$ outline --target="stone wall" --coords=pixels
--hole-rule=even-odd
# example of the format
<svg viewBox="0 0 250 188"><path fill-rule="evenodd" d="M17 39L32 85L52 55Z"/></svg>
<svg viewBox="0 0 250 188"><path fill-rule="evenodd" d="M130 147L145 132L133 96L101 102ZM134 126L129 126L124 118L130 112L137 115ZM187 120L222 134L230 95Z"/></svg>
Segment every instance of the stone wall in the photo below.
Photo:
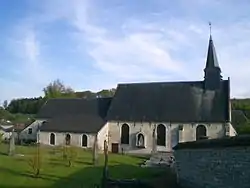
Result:
<svg viewBox="0 0 250 188"><path fill-rule="evenodd" d="M226 188L250 188L250 136L235 136L237 137L232 137L220 139L205 140L193 142L181 143L177 145L174 149L174 154L176 162L175 165L179 183L182 188L217 188L221 187Z"/></svg>
<svg viewBox="0 0 250 188"><path fill-rule="evenodd" d="M121 147L127 153L151 153L152 149L153 140L152 133L153 135L153 130L157 125L162 124L166 127L166 146L157 146L157 151L161 151L166 152L172 151L172 147L177 145L176 144L180 142L195 141L196 139L196 129L198 125L204 125L207 131L207 135L210 139L225 137L226 133L225 127L228 126L224 123L184 123L178 124L180 123L158 122L119 122L112 121L108 122L109 127L110 139L110 144L109 148L111 149L111 143L118 143L120 147L118 152L121 152ZM130 145L124 145L120 144L121 128L124 123L128 125L130 130ZM141 132L145 138L145 149L138 149L135 145L136 139L136 135ZM183 129L179 130L179 125L182 125Z"/></svg>

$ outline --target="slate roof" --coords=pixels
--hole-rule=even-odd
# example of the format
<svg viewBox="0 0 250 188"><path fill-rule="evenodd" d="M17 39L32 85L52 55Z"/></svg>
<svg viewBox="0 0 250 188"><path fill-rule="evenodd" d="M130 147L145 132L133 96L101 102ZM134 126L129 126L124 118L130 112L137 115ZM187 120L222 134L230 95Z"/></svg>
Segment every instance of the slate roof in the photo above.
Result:
<svg viewBox="0 0 250 188"><path fill-rule="evenodd" d="M44 119L49 119L41 127L40 131L70 132L93 133L97 133L106 122L105 118L112 98L97 98L95 99L51 99L42 107L37 116L37 118Z"/></svg>
<svg viewBox="0 0 250 188"><path fill-rule="evenodd" d="M180 123L191 122L224 122L229 121L229 80L222 80L220 88L214 91L204 90L204 81L184 82L173 82L151 83L119 84L116 92L109 109L107 117L107 120L124 121L138 121L161 122L176 122Z"/></svg>
<svg viewBox="0 0 250 188"><path fill-rule="evenodd" d="M48 100L45 104L40 110L37 115L36 118L41 119L45 119L64 116L82 114L92 114L105 118L108 109L112 98L105 98L85 99L78 98L76 99L52 99Z"/></svg>
<svg viewBox="0 0 250 188"><path fill-rule="evenodd" d="M87 133L95 133L99 131L106 122L104 119L99 116L88 114L87 115L83 114L78 114L76 115L69 115L60 117L56 117L49 120L42 125L40 130L42 131L53 132L60 132Z"/></svg>
<svg viewBox="0 0 250 188"><path fill-rule="evenodd" d="M212 36L210 36L208 50L206 65L206 68L213 68L215 67L220 68L219 65L217 57L215 48L214 43L212 39Z"/></svg>

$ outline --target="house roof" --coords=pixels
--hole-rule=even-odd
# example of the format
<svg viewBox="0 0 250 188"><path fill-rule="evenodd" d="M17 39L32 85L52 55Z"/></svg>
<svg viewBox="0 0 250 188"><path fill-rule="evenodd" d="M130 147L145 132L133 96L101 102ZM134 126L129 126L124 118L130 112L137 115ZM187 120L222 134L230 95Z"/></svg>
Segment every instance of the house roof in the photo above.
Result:
<svg viewBox="0 0 250 188"><path fill-rule="evenodd" d="M56 117L49 120L42 125L40 129L41 131L52 132L64 132L83 133L95 133L99 131L106 122L104 119L99 116L95 115L87 114L79 114L75 115L69 115L60 117Z"/></svg>
<svg viewBox="0 0 250 188"><path fill-rule="evenodd" d="M40 131L45 131L68 132L73 132L92 133L96 132L106 123L105 117L111 101L111 98L97 98L93 99L52 99L47 102L38 113L37 118L44 119L48 119L48 121L44 123L41 127Z"/></svg>
<svg viewBox="0 0 250 188"><path fill-rule="evenodd" d="M204 81L184 82L140 83L128 84L119 84L116 92L110 106L106 120L127 121L171 122L222 122L229 121L229 80L222 80L220 88L214 91L204 90Z"/></svg>

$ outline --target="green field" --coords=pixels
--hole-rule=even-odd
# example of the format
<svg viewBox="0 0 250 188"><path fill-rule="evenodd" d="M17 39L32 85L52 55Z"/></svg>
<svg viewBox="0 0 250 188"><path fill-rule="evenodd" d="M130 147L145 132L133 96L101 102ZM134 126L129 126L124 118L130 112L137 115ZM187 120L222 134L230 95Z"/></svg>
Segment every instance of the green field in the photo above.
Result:
<svg viewBox="0 0 250 188"><path fill-rule="evenodd" d="M6 155L9 146L1 144L0 147L0 188L20 188L47 187L56 188L60 187L67 188L94 187L93 184L99 184L101 179L104 161L103 155L99 153L99 164L95 168L92 164L92 155L90 151L86 151L82 149L77 149L77 156L74 160L71 167L67 167L67 162L63 158L61 152L52 152L56 149L41 147L41 171L39 177L35 178L32 173L32 168L28 163L36 151L36 147L28 146L16 146L16 153L25 155L23 156L18 155L12 156ZM111 177L116 178L135 178L146 179L148 180L156 177L163 173L162 170L156 169L142 168L137 165L146 159L142 158L115 154L109 154L109 172Z"/></svg>

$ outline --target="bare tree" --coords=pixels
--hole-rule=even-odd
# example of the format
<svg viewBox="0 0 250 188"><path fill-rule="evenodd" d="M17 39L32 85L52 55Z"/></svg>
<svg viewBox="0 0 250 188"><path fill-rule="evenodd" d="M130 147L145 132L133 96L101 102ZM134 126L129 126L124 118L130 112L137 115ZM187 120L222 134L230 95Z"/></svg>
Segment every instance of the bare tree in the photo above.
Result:
<svg viewBox="0 0 250 188"><path fill-rule="evenodd" d="M68 146L64 145L62 148L62 153L63 159L66 163L68 167L71 167L73 163L77 157L77 148L76 148L72 146Z"/></svg>
<svg viewBox="0 0 250 188"><path fill-rule="evenodd" d="M38 142L36 147L36 151L34 155L32 157L28 162L29 166L32 168L34 177L38 177L40 175L41 163L41 154L40 147L40 143Z"/></svg>

